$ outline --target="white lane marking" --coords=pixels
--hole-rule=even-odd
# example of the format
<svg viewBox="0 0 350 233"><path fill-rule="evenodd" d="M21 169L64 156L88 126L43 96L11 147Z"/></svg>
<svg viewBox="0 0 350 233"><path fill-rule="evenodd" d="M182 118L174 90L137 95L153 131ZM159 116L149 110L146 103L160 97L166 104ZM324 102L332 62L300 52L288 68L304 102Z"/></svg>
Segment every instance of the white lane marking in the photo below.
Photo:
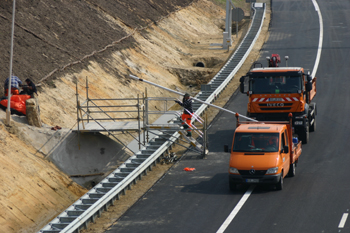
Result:
<svg viewBox="0 0 350 233"><path fill-rule="evenodd" d="M322 50L323 40L323 20L322 15L320 9L316 0L312 0L313 3L315 8L315 11L317 11L319 19L320 29L319 41L317 54L316 59L313 70L312 75L311 73L312 78L314 78L316 74L319 64Z"/></svg>
<svg viewBox="0 0 350 233"><path fill-rule="evenodd" d="M210 179L213 177L211 176L195 176L191 177L191 179Z"/></svg>
<svg viewBox="0 0 350 233"><path fill-rule="evenodd" d="M243 196L235 207L218 230L216 233L223 233L232 221L244 204L247 200L251 194L255 187L255 185L251 185L244 195Z"/></svg>
<svg viewBox="0 0 350 233"><path fill-rule="evenodd" d="M338 228L344 228L348 215L348 213L344 213L338 226Z"/></svg>

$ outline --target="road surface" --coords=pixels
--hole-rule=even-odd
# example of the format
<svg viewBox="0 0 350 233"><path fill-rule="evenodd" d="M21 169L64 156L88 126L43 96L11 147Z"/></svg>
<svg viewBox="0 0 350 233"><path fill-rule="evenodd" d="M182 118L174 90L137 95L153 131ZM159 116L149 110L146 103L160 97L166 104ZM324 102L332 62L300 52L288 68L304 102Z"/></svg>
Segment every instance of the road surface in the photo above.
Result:
<svg viewBox="0 0 350 233"><path fill-rule="evenodd" d="M112 233L135 232L192 232L250 232L268 233L277 232L350 232L350 224L346 218L350 208L350 152L350 127L349 123L350 107L350 77L350 66L348 61L350 50L349 42L350 38L350 2L346 0L272 0L273 14L269 38L262 50L260 62L267 66L266 56L277 53L283 58L289 55L288 66L301 66L311 73L315 72L317 79L317 127L316 132L311 133L309 143L303 146L303 152L300 158L295 177L284 179L284 190L278 191L268 188L250 186L244 187L235 192L229 192L228 175L229 154L223 152L223 145L232 145L232 138L235 127L235 117L222 111L215 119L209 129L210 153L207 159L198 159L196 155L188 154L178 163L141 199L124 214L107 232ZM242 113L246 112L247 96L236 91L225 108ZM320 18L323 24L323 36L322 47L319 46L321 29ZM182 171L186 167L193 167L197 169L192 172ZM315 65L318 61L317 54L321 54L316 73ZM316 11L316 2L321 10ZM286 62L282 59L282 65Z"/></svg>

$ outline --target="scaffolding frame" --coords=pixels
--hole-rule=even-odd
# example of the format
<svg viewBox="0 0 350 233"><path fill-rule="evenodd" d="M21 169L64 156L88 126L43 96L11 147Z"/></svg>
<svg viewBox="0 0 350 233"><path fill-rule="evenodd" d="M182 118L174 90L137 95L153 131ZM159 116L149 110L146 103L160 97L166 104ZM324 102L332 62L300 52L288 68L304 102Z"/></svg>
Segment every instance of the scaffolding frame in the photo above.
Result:
<svg viewBox="0 0 350 233"><path fill-rule="evenodd" d="M169 120L166 124L155 124L150 123L150 115L156 115L173 114L175 119L180 119L180 112L175 110L169 112L169 108L173 106L168 103L173 102L176 98L166 97L149 97L146 89L141 98L138 93L137 98L121 98L99 99L91 99L89 96L89 86L88 79L86 76L86 100L80 104L78 88L78 83L76 84L77 122L78 142L79 140L79 134L86 132L106 132L107 134L115 139L131 152L134 153L130 148L117 138L114 132L120 132L127 133L137 141L140 151L143 145L144 147L150 140L149 131L177 131L181 133L183 129L182 124L171 124ZM203 123L203 130L194 127L190 129L197 133L203 140L202 153L203 151L204 158L207 152L207 125L206 120ZM161 109L154 110L150 110L151 103L152 101L163 102ZM194 139L189 139L184 136L188 143L195 147L198 146ZM130 115L130 117L124 117L116 116L116 114ZM137 137L130 133L132 132L137 132ZM127 101L127 104L120 104L120 102L124 102ZM150 132L154 135L158 135L154 132ZM141 140L141 135L143 136Z"/></svg>

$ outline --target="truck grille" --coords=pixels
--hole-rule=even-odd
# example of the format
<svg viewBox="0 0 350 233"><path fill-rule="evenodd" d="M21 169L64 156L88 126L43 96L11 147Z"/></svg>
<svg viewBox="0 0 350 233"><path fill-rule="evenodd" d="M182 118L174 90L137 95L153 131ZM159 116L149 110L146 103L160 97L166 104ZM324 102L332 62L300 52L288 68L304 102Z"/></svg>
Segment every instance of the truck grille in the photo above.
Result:
<svg viewBox="0 0 350 233"><path fill-rule="evenodd" d="M250 170L239 170L240 175L244 177L242 178L260 178L264 176L267 170L255 170L255 173L253 174L252 175Z"/></svg>
<svg viewBox="0 0 350 233"><path fill-rule="evenodd" d="M283 106L273 106L269 105L266 103L264 104L259 104L260 109L263 110L267 111L284 110L290 110L293 104L294 103L283 103Z"/></svg>
<svg viewBox="0 0 350 233"><path fill-rule="evenodd" d="M266 108L261 108L261 110L269 111L282 110L289 110L292 108L290 107L270 107Z"/></svg>

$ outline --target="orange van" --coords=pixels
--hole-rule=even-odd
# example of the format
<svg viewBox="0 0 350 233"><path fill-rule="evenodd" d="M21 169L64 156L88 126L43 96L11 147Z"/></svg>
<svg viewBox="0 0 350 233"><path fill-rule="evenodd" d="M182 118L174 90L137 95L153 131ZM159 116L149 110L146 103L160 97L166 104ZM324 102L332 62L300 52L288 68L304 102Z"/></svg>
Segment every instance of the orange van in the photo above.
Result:
<svg viewBox="0 0 350 233"><path fill-rule="evenodd" d="M292 138L292 131L291 122L238 122L234 135L229 166L229 185L231 190L235 190L238 184L274 184L278 190L283 190L283 180L286 175L294 176L298 160L302 150L300 141L296 138Z"/></svg>

